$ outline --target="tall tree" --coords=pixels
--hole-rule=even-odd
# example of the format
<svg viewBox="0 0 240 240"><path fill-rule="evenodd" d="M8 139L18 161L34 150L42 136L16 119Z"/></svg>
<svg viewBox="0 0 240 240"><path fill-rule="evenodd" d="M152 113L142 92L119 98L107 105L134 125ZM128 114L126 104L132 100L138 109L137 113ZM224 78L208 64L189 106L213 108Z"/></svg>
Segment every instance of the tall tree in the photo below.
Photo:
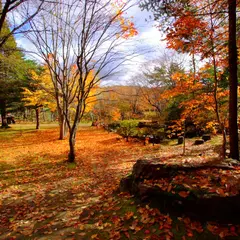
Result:
<svg viewBox="0 0 240 240"><path fill-rule="evenodd" d="M14 37L10 36L3 46L1 47L0 60L0 86L1 84L0 93L0 108L2 120L2 127L8 127L6 119L7 108L14 102L20 101L21 95L21 87L24 86L25 70L24 72L25 66L25 62L24 62L22 53L18 49ZM0 35L6 33L10 31L6 22L4 25Z"/></svg>
<svg viewBox="0 0 240 240"><path fill-rule="evenodd" d="M238 87L237 64L237 60L236 27L236 0L228 0L228 4L229 26L229 39L228 43L229 49L229 83L230 87L229 108L229 123L230 145L230 156L234 159L239 159L238 135L238 127L237 123L238 119Z"/></svg>
<svg viewBox="0 0 240 240"><path fill-rule="evenodd" d="M61 126L67 125L69 133L69 145L70 149L68 159L72 163L75 159L75 147L76 135L79 123L82 118L87 106L88 100L94 97L91 92L98 84L102 80L110 76L126 59L119 52L119 46L126 41L127 38L136 34L136 31L131 23L123 18L123 13L128 7L130 3L124 3L116 4L116 1L92 0L94 1L61 0L56 4L52 4L49 12L41 15L30 22L33 32L27 35L35 45L40 56L44 59L50 70L55 91L55 95ZM71 112L71 105L74 105L75 111ZM63 133L60 137L64 137Z"/></svg>
<svg viewBox="0 0 240 240"><path fill-rule="evenodd" d="M229 41L228 67L231 73L229 79L230 94L229 113L230 139L230 156L239 160L238 146L237 111L237 68L236 27L236 1L214 1L208 0L199 2L197 1L165 1L145 0L141 5L142 8L146 8L154 12L156 19L160 20L165 19L166 21L162 24L167 30L168 34L167 36L170 41L170 45L169 46L177 50L186 50L192 54L199 54L202 58L206 59L212 63L214 67L214 72L213 76L215 83L213 92L215 101L216 117L222 130L224 138L224 142L226 142L224 126L219 113L219 105L217 95L220 80L218 72L220 67L221 68L227 67L225 54L226 56L225 46ZM227 13L229 17L229 26L227 26ZM225 38L227 30L229 34L229 39ZM187 49L190 43L194 47L191 49ZM228 12L223 10L227 8L228 5ZM196 72L194 66L194 76Z"/></svg>

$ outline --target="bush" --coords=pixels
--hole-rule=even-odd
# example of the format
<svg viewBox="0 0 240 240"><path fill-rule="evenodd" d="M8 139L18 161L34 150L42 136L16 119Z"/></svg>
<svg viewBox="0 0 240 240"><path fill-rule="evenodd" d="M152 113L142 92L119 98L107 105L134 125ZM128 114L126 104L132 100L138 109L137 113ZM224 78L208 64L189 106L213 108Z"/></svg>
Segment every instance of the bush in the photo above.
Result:
<svg viewBox="0 0 240 240"><path fill-rule="evenodd" d="M110 131L113 132L117 132L118 128L120 128L120 123L118 122L111 122L113 123L109 123L107 128L109 132Z"/></svg>
<svg viewBox="0 0 240 240"><path fill-rule="evenodd" d="M132 136L136 136L137 134L137 129L138 121L132 120L125 120L120 122L120 126L117 130L117 133L127 139L125 140L128 141L128 138Z"/></svg>

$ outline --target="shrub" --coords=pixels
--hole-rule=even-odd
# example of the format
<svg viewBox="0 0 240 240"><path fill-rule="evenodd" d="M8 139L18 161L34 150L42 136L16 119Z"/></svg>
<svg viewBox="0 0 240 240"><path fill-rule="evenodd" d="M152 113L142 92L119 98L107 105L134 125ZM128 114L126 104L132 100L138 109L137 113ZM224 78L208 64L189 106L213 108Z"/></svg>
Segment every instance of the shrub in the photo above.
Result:
<svg viewBox="0 0 240 240"><path fill-rule="evenodd" d="M134 136L137 135L137 128L136 130L138 123L138 121L132 120L124 120L120 122L120 126L117 130L117 133L127 139L125 140L128 141L128 139L130 136Z"/></svg>
<svg viewBox="0 0 240 240"><path fill-rule="evenodd" d="M118 122L111 122L113 123L109 123L107 128L109 132L110 131L113 132L117 132L118 128L120 128L120 123Z"/></svg>

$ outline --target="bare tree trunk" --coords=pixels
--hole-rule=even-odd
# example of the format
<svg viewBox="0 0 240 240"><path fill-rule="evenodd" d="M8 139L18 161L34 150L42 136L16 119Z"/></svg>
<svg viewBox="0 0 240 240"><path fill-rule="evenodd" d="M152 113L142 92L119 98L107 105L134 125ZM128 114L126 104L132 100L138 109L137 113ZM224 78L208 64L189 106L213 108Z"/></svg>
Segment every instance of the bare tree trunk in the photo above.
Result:
<svg viewBox="0 0 240 240"><path fill-rule="evenodd" d="M42 114L43 118L43 122L47 121L46 120L46 114L43 108Z"/></svg>
<svg viewBox="0 0 240 240"><path fill-rule="evenodd" d="M68 161L71 162L75 162L76 153L75 152L75 148L76 136L77 128L73 128L72 130L71 128L69 139L69 146L70 148L68 156Z"/></svg>
<svg viewBox="0 0 240 240"><path fill-rule="evenodd" d="M27 110L28 109L24 108L23 117L23 118L26 122L27 116Z"/></svg>
<svg viewBox="0 0 240 240"><path fill-rule="evenodd" d="M68 129L65 115L63 114L59 111L58 110L59 115L58 113L59 117L58 118L60 128L59 135L59 140L64 140L66 138Z"/></svg>
<svg viewBox="0 0 240 240"><path fill-rule="evenodd" d="M186 136L186 120L184 120L184 130L183 143L183 155L185 155L186 151L186 140L185 142Z"/></svg>
<svg viewBox="0 0 240 240"><path fill-rule="evenodd" d="M4 128L8 128L8 125L6 117L6 101L4 100L0 100L0 106L1 110L0 108L1 112L2 123L1 127Z"/></svg>
<svg viewBox="0 0 240 240"><path fill-rule="evenodd" d="M226 157L226 145L227 141L226 134L226 130L224 126L223 125L222 133L223 137L222 150L222 156L224 160Z"/></svg>
<svg viewBox="0 0 240 240"><path fill-rule="evenodd" d="M40 125L40 121L39 117L40 113L40 108L38 107L35 108L36 118L36 129L39 129Z"/></svg>
<svg viewBox="0 0 240 240"><path fill-rule="evenodd" d="M218 123L223 137L222 148L220 153L220 157L224 159L225 159L226 155L226 130L224 125L224 121L222 121L220 114L219 104L218 99L218 82L219 82L217 74L217 65L216 60L215 47L214 36L212 35L214 32L214 26L213 19L212 10L210 7L210 11L211 29L213 33L211 34L210 35L211 44L212 52L213 65L214 75L214 90L213 95L215 108L215 112ZM211 6L210 4L209 2L209 6Z"/></svg>
<svg viewBox="0 0 240 240"><path fill-rule="evenodd" d="M229 101L229 128L230 150L230 156L231 158L239 160L238 134L238 129L237 120L238 122L237 105L238 97L237 92L238 88L237 67L237 56L236 33L236 0L228 0L229 22L229 88L230 92Z"/></svg>

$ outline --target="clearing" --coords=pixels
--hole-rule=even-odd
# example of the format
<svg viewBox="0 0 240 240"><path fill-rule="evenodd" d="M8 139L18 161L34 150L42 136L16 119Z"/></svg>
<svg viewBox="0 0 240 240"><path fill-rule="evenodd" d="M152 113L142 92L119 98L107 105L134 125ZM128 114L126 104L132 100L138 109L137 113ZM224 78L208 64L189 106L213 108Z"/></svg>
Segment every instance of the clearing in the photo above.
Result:
<svg viewBox="0 0 240 240"><path fill-rule="evenodd" d="M114 133L108 133L102 129L98 129L94 127L81 127L78 133L76 150L77 154L76 164L70 164L65 161L68 151L68 140L58 141L58 128L46 127L42 130L37 131L31 126L23 126L0 132L0 239L118 239L209 239L239 239L240 225L227 224L223 226L212 222L202 222L194 221L186 216L171 216L147 205L140 204L130 195L116 192L120 179L130 173L133 165L139 158L161 157L164 161L195 162L207 162L209 155L213 158L217 156L216 150L219 143L219 138L215 138L202 146L192 146L193 140L187 140L187 157L179 157L183 147L173 143L153 146L151 145L143 146L143 143L134 141L126 142Z"/></svg>

